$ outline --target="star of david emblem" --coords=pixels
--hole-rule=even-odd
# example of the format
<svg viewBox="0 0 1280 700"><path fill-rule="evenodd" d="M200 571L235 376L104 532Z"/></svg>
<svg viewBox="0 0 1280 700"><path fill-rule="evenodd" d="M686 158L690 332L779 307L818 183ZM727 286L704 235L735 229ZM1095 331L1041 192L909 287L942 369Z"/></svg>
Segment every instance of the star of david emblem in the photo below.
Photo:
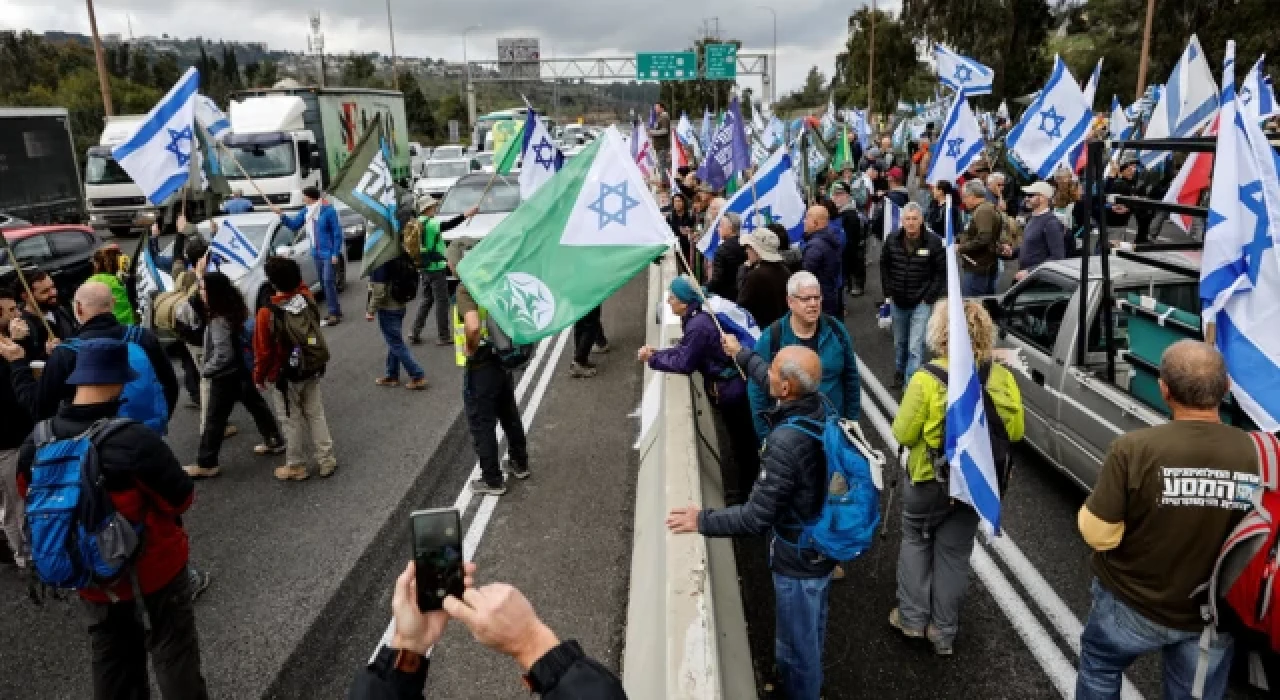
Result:
<svg viewBox="0 0 1280 700"><path fill-rule="evenodd" d="M962 64L958 64L956 67L953 78L961 83L968 82L972 77L972 69L966 65Z"/></svg>
<svg viewBox="0 0 1280 700"><path fill-rule="evenodd" d="M946 157L960 157L961 153L960 148L965 139L962 137L958 137L946 141L947 149Z"/></svg>
<svg viewBox="0 0 1280 700"><path fill-rule="evenodd" d="M170 139L170 143L164 149L173 153L177 160L178 166L186 166L190 161L193 142L194 138L191 126L188 126L180 130L167 129ZM185 151L181 145L184 140L186 143Z"/></svg>
<svg viewBox="0 0 1280 700"><path fill-rule="evenodd" d="M1048 110L1042 111L1039 115L1040 119L1039 130L1044 132L1051 138L1057 139L1062 137L1061 131L1061 127L1067 118L1059 115L1056 111L1056 106L1051 106Z"/></svg>
<svg viewBox="0 0 1280 700"><path fill-rule="evenodd" d="M1239 97L1242 103L1247 106L1250 103L1253 96L1250 87L1246 85L1239 90Z"/></svg>
<svg viewBox="0 0 1280 700"><path fill-rule="evenodd" d="M554 170L554 156L555 150L553 146L544 135L540 142L534 145L535 163L543 167L548 170Z"/></svg>
<svg viewBox="0 0 1280 700"><path fill-rule="evenodd" d="M772 222L774 219L771 206L765 206L755 211L743 221L742 226L748 233L754 233L755 229L763 227L756 222L762 217L765 225Z"/></svg>
<svg viewBox="0 0 1280 700"><path fill-rule="evenodd" d="M626 227L626 214L628 210L639 206L640 202L627 193L628 184L626 180L616 184L600 183L600 192L598 198L588 205L588 209L595 212L599 215L598 230L602 230L612 222ZM616 195L619 201L619 206L616 211L611 211L607 208L609 195Z"/></svg>

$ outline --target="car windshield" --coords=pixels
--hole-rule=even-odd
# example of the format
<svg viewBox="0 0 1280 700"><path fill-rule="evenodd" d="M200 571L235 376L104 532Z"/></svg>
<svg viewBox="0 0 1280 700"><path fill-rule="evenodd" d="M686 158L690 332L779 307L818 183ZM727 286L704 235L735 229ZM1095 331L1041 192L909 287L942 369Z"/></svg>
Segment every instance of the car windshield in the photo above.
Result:
<svg viewBox="0 0 1280 700"><path fill-rule="evenodd" d="M258 178L279 177L288 176L295 171L295 152L292 142L282 142L267 147L247 145L235 148L235 158L250 177ZM228 171L228 179L243 179L238 167Z"/></svg>
<svg viewBox="0 0 1280 700"><path fill-rule="evenodd" d="M128 174L113 158L103 155L90 155L86 167L86 183L90 185L105 185L128 184L133 182Z"/></svg>
<svg viewBox="0 0 1280 700"><path fill-rule="evenodd" d="M488 166L493 164L493 154L486 152L476 154L475 158L482 166Z"/></svg>
<svg viewBox="0 0 1280 700"><path fill-rule="evenodd" d="M464 162L445 162L441 163L431 163L426 166L425 178L456 178L467 174L469 171L468 163Z"/></svg>
<svg viewBox="0 0 1280 700"><path fill-rule="evenodd" d="M478 202L488 183L487 178L478 178L455 184L448 192L440 208L440 216L451 217L463 213ZM514 178L500 176L494 179L493 183L480 206L479 213L510 213L520 204L520 194L518 181Z"/></svg>
<svg viewBox="0 0 1280 700"><path fill-rule="evenodd" d="M459 146L442 146L435 149L432 154L433 158L438 160L448 158L461 158L463 155L463 149Z"/></svg>

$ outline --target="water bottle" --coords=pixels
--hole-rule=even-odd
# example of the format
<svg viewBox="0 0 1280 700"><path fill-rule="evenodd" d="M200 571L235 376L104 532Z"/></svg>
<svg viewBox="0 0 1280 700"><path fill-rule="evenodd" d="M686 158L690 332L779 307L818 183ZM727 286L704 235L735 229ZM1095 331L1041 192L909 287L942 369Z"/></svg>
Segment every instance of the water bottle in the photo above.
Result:
<svg viewBox="0 0 1280 700"><path fill-rule="evenodd" d="M890 307L890 300L886 299L879 307L877 315L877 323L880 329L887 330L891 328L892 322Z"/></svg>

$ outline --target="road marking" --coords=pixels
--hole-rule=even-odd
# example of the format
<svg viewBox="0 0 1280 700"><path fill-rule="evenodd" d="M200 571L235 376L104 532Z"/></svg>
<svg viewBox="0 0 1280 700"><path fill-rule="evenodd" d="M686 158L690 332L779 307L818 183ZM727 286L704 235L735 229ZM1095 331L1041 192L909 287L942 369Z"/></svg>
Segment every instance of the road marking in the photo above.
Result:
<svg viewBox="0 0 1280 700"><path fill-rule="evenodd" d="M1080 621L1036 568L1023 554L1006 530L999 538L982 538L978 541L992 550L1011 572L1053 626L1058 636L1064 640L1076 657L1080 655L1080 639L1083 627ZM1030 612L1021 598L1001 572L981 548L976 548L972 560L977 573L1017 628L1019 623L1014 615L1021 616L1021 611L1005 608L1005 604L1020 606L1022 611ZM857 360L860 377L886 410L897 412L898 404L862 360L858 356ZM897 452L898 444L892 433L890 424L877 405L864 403L863 408L884 440ZM1045 639L1030 640L1022 628L1017 629L1029 648L1052 677L1055 673L1046 662L1056 664L1058 660L1051 655L1042 656L1035 646L1045 641L1054 642L1032 614L1030 621ZM1126 676L1123 680L1122 695L1123 700L1143 700L1143 696ZM1074 691L1076 670L1068 664L1071 678L1068 691L1063 694L1069 698ZM1006 589L1015 596L1013 600L1005 601L996 595L996 588ZM990 567L986 574L979 570L979 552ZM1052 678L1060 690L1064 687L1059 678Z"/></svg>

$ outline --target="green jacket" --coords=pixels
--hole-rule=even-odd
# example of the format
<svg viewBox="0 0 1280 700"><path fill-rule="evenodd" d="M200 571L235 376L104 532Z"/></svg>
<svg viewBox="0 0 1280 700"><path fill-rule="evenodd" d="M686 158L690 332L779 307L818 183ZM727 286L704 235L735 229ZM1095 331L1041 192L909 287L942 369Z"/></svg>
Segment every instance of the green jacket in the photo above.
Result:
<svg viewBox="0 0 1280 700"><path fill-rule="evenodd" d="M435 217L419 217L423 227L421 250L421 261L422 269L427 272L437 272L445 269L447 265L445 257L445 243L442 235L443 231L440 221Z"/></svg>
<svg viewBox="0 0 1280 700"><path fill-rule="evenodd" d="M134 311L129 301L127 292L124 286L116 275L108 273L98 273L91 276L88 281L104 283L111 291L114 302L112 312L117 321L123 325L134 325L136 321Z"/></svg>
<svg viewBox="0 0 1280 700"><path fill-rule="evenodd" d="M910 450L907 470L912 482L928 481L936 478L928 452L942 447L948 388L929 372L921 370L913 374L891 428L898 442ZM1024 435L1024 409L1017 383L1011 372L999 362L994 362L986 388L991 395L1011 442L1020 441ZM932 362L945 369L949 365L946 357Z"/></svg>

